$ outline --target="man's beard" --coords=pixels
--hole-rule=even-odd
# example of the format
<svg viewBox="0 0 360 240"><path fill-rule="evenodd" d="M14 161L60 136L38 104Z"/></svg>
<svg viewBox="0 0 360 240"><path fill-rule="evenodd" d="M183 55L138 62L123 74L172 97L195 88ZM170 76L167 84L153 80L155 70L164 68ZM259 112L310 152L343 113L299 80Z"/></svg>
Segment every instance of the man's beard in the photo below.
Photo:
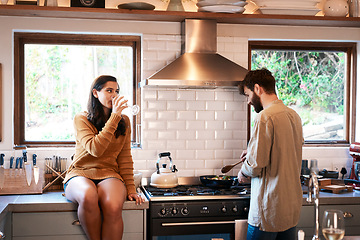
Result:
<svg viewBox="0 0 360 240"><path fill-rule="evenodd" d="M260 98L256 93L254 93L252 98L251 101L252 104L256 113L258 113L263 110L263 107L261 103Z"/></svg>

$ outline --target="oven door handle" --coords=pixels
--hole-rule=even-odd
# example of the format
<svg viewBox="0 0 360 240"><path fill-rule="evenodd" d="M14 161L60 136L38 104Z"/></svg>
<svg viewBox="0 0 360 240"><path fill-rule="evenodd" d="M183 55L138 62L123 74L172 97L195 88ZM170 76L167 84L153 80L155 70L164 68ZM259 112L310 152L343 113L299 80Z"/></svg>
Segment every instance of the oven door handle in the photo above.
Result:
<svg viewBox="0 0 360 240"><path fill-rule="evenodd" d="M162 223L162 225L163 227L182 226L200 225L206 225L223 224L235 224L235 221L215 221L210 222L185 222L169 223Z"/></svg>

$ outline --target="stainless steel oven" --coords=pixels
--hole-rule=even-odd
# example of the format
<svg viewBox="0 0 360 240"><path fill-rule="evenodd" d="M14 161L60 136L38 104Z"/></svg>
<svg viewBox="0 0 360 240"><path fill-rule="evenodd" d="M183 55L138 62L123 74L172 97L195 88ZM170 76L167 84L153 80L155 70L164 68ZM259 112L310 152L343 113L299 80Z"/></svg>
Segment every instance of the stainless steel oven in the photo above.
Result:
<svg viewBox="0 0 360 240"><path fill-rule="evenodd" d="M235 240L243 239L238 235L246 234L247 220L248 212L250 201L249 187L239 186L235 186L228 189L213 189L205 187L201 185L181 185L174 188L162 189L146 186L142 188L149 201L149 211L147 215L147 231L148 235L147 239L152 240L213 240Z"/></svg>

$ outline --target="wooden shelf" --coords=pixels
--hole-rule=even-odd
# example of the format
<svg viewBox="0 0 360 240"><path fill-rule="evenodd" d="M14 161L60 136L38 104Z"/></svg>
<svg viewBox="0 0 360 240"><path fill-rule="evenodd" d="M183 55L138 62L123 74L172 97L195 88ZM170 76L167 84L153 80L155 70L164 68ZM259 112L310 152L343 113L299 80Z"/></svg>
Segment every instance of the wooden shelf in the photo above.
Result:
<svg viewBox="0 0 360 240"><path fill-rule="evenodd" d="M23 5L0 5L0 16L13 16L36 17L70 18L83 19L95 19L118 20L151 21L182 22L185 19L215 19L218 23L241 24L272 25L303 26L315 26L338 27L351 27L360 28L360 17L336 17L314 16L284 15L249 14L209 13L211 12L188 12L166 11L133 10L121 9L103 9L95 8L63 7L46 7Z"/></svg>

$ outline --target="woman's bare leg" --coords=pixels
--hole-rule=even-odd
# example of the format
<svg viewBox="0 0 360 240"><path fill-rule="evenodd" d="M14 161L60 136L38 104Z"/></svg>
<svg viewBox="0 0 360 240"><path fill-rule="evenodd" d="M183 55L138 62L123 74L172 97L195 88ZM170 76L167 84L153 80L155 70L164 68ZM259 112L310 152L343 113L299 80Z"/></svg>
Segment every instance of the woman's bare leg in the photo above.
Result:
<svg viewBox="0 0 360 240"><path fill-rule="evenodd" d="M78 215L81 225L87 236L91 240L101 240L101 214L99 206L99 199L96 185L90 180L84 177L79 176L71 179L69 181L65 191L66 198L71 201L78 204Z"/></svg>
<svg viewBox="0 0 360 240"><path fill-rule="evenodd" d="M97 185L98 189L99 201L103 215L102 234L102 240L121 240L123 233L123 227L122 212L124 201L126 200L126 196L127 192L124 183L118 179L114 178L109 178L102 181Z"/></svg>

